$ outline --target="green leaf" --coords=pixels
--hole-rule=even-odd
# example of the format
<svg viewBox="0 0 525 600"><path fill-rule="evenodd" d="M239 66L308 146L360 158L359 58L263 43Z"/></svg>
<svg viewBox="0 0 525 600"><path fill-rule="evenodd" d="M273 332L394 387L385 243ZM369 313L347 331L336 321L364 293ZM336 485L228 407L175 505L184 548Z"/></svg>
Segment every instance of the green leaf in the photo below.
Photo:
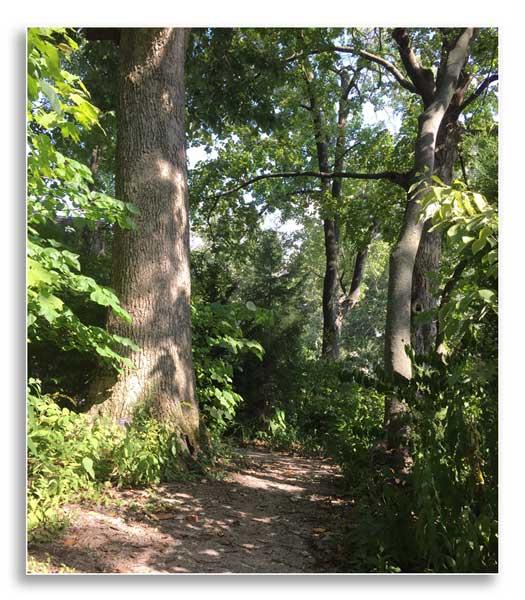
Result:
<svg viewBox="0 0 525 600"><path fill-rule="evenodd" d="M472 196L474 202L479 211L481 212L485 210L487 206L487 203L481 194L477 193L473 193Z"/></svg>
<svg viewBox="0 0 525 600"><path fill-rule="evenodd" d="M447 230L447 233L448 237L453 237L458 234L458 233L460 230L460 224L455 224Z"/></svg>
<svg viewBox="0 0 525 600"><path fill-rule="evenodd" d="M51 323L56 320L63 308L63 301L54 295L43 292L39 294L37 301L39 314L44 317L47 321Z"/></svg>
<svg viewBox="0 0 525 600"><path fill-rule="evenodd" d="M494 291L489 289L479 289L478 292L479 296L486 302L489 303L493 303L496 295Z"/></svg>
<svg viewBox="0 0 525 600"><path fill-rule="evenodd" d="M37 98L38 94L38 82L34 76L28 75L27 81L28 89L28 96L29 100L34 100Z"/></svg>
<svg viewBox="0 0 525 600"><path fill-rule="evenodd" d="M28 260L28 287L38 287L42 283L52 284L56 281L57 277L56 273L51 272L36 261L30 258Z"/></svg>
<svg viewBox="0 0 525 600"><path fill-rule="evenodd" d="M56 112L50 112L46 113L40 112L35 115L35 120L42 128L49 129L57 124L58 116Z"/></svg>
<svg viewBox="0 0 525 600"><path fill-rule="evenodd" d="M472 244L472 251L474 255L475 255L483 249L486 244L486 239L484 238L480 238L482 239L476 239Z"/></svg>
<svg viewBox="0 0 525 600"><path fill-rule="evenodd" d="M88 457L84 457L82 460L82 465L87 473L89 474L92 479L95 479L95 474L93 468L93 461L92 459Z"/></svg>
<svg viewBox="0 0 525 600"><path fill-rule="evenodd" d="M45 96L47 97L54 111L59 115L63 113L62 106L55 89L46 81L40 81L40 87Z"/></svg>

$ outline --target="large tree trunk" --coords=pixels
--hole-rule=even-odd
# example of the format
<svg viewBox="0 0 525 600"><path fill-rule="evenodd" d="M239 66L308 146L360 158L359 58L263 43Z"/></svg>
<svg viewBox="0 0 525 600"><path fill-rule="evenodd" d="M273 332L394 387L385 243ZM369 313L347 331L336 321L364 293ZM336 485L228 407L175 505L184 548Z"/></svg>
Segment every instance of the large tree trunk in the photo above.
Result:
<svg viewBox="0 0 525 600"><path fill-rule="evenodd" d="M442 235L440 231L429 231L432 222L428 221L425 223L414 267L412 286L412 326L411 343L416 356L426 356L433 350L437 329L436 317L429 314L437 307L436 286L436 281L439 271L441 261Z"/></svg>
<svg viewBox="0 0 525 600"><path fill-rule="evenodd" d="M132 315L133 323L127 324L111 316L108 325L110 332L133 339L139 349L129 355L135 366L123 370L108 391L107 383L100 386L108 396L98 408L98 412L116 419L130 420L137 406L146 404L155 416L178 432L181 443L192 453L199 445L199 414L196 400L191 341L188 200L186 165L184 111L184 64L188 30L171 28L143 29L122 29L120 37L120 54L116 194L119 199L136 204L140 212L136 219L136 230L116 230L113 247L113 285L124 308Z"/></svg>
<svg viewBox="0 0 525 600"><path fill-rule="evenodd" d="M420 116L415 151L414 171L418 185L408 195L407 205L399 238L391 254L389 268L389 278L385 335L385 374L392 381L409 381L412 376L412 366L410 357L407 352L411 345L412 282L415 262L424 226L420 219L420 206L418 202L422 190L430 183L434 168L437 135L444 117L457 87L459 77L465 63L470 42L474 34L473 28L466 28L457 39L455 45L449 52L445 68L431 102L425 101L426 108ZM406 420L407 407L401 397L393 396L387 399L385 405L385 425L389 447L402 449L400 458L406 468L410 458L407 454L405 444L408 431ZM406 44L401 51L406 53Z"/></svg>
<svg viewBox="0 0 525 600"><path fill-rule="evenodd" d="M423 223L419 221L420 210L418 188L409 195L403 223L399 238L390 256L386 323L385 334L385 369L388 376L393 377L400 376L407 380L412 378L411 362L406 350L410 346L411 304L412 277L417 253L423 229ZM433 172L435 142L442 116L442 108L435 102L419 117L419 128L415 156L415 172L427 174L421 176L421 181L425 183Z"/></svg>

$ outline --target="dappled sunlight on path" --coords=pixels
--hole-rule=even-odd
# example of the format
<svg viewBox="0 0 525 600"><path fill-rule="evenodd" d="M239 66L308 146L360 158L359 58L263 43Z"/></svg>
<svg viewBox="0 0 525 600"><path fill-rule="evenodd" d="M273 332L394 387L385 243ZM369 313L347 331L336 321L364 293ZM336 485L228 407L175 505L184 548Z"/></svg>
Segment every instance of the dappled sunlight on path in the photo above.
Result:
<svg viewBox="0 0 525 600"><path fill-rule="evenodd" d="M70 507L72 525L64 535L52 541L31 544L29 555L37 559L49 561L52 570L62 565L79 572L153 573L299 573L319 571L319 556L324 544L329 544L334 526L333 505L341 502L335 498L340 473L329 461L299 457L282 453L251 449L239 449L223 480L202 479L198 481L164 484L146 490L134 489L114 492L115 502L106 507Z"/></svg>

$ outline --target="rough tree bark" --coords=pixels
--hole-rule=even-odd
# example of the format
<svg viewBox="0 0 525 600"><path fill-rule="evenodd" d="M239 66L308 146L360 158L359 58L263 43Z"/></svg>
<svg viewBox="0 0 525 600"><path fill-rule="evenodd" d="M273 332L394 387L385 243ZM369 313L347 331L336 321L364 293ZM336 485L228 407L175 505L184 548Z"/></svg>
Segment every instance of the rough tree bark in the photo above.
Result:
<svg viewBox="0 0 525 600"><path fill-rule="evenodd" d="M118 199L134 203L140 210L134 230L116 230L113 247L113 286L133 321L128 324L109 316L108 327L110 331L133 340L140 350L128 354L135 366L123 370L114 381L99 381L98 400L105 400L96 407L97 412L115 419L131 419L137 406L146 404L157 418L178 432L181 445L193 453L199 448L199 412L196 400L191 341L188 199L185 145L184 102L184 65L188 30L171 28L144 29L120 30L120 49L116 192Z"/></svg>
<svg viewBox="0 0 525 600"><path fill-rule="evenodd" d="M425 110L419 117L415 150L414 169L417 186L409 193L400 235L390 257L385 340L385 373L390 380L410 380L412 376L412 364L406 350L411 344L412 281L415 262L424 226L420 219L420 208L418 200L422 190L431 180L435 164L436 139L443 119L456 90L460 74L467 58L469 46L474 34L474 28L465 28L457 38L451 48L435 85L431 71L420 66L410 46L407 30L403 29L394 30L394 37L399 46L400 54L408 74L424 99ZM400 398L390 397L385 404L385 426L390 444L395 446L406 434L406 424L404 420L406 405Z"/></svg>
<svg viewBox="0 0 525 600"><path fill-rule="evenodd" d="M473 28L466 28L457 39L455 45L449 52L445 70L428 106L420 116L415 150L414 171L417 175L419 185L409 194L400 235L390 257L385 344L385 369L388 376L393 377L399 376L408 381L412 375L411 362L405 347L410 346L411 304L412 278L415 261L423 229L423 223L419 220L420 210L418 199L422 189L433 173L437 135L442 121L450 103L467 56L468 48L474 32ZM427 84L429 80L418 74Z"/></svg>
<svg viewBox="0 0 525 600"><path fill-rule="evenodd" d="M438 231L430 232L431 224L428 220L424 225L422 236L415 262L412 286L412 345L416 356L425 356L434 351L438 326L437 318L418 320L417 315L433 310L438 306L437 287L437 280L441 263L442 245L442 233ZM453 179L454 168L458 154L458 147L461 135L461 130L458 121L466 90L471 79L462 72L458 86L442 121L437 135L434 172L445 184L450 185Z"/></svg>

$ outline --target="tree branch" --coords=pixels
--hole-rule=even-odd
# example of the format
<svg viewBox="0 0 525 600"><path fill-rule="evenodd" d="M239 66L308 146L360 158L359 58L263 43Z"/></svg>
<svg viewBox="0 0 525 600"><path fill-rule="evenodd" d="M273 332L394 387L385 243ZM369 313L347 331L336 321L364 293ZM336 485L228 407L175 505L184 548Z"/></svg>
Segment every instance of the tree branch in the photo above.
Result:
<svg viewBox="0 0 525 600"><path fill-rule="evenodd" d="M381 57L372 53L352 47L332 45L325 48L311 50L303 53L296 53L285 59L285 62L291 62L309 56L319 54L326 52L334 52L347 53L355 55L375 63L386 69L398 82L402 87L413 93L418 93L412 82L403 75L396 65Z"/></svg>
<svg viewBox="0 0 525 600"><path fill-rule="evenodd" d="M360 75L361 69L357 69L354 73L351 79L343 90L342 93L342 100L347 101L350 93L353 88L356 87L357 81ZM342 85L344 85L344 80L345 80L343 76L341 76Z"/></svg>
<svg viewBox="0 0 525 600"><path fill-rule="evenodd" d="M292 190L289 194L290 196L299 195L310 195L316 193L320 193L323 191L319 188L315 189L316 188L298 188L300 189Z"/></svg>
<svg viewBox="0 0 525 600"><path fill-rule="evenodd" d="M461 113L465 108L479 97L488 87L493 82L498 80L498 73L486 77L485 79L471 95L466 99L464 101L460 106L458 112Z"/></svg>
<svg viewBox="0 0 525 600"><path fill-rule="evenodd" d="M427 106L432 102L435 90L435 83L433 74L430 69L424 69L421 65L410 45L410 39L406 28L395 28L391 34L398 46L400 56L404 66L416 92L423 98L424 105Z"/></svg>
<svg viewBox="0 0 525 600"><path fill-rule="evenodd" d="M462 173L464 182L467 187L468 190L469 188L469 184L467 175L466 168L463 156L461 149L458 149L458 156Z"/></svg>
<svg viewBox="0 0 525 600"><path fill-rule="evenodd" d="M369 52L351 47L338 46L334 46L333 50L343 53L350 53L375 63L386 69L398 82L402 87L415 94L417 91L413 83L403 75L396 65L390 62L382 57Z"/></svg>
<svg viewBox="0 0 525 600"><path fill-rule="evenodd" d="M88 41L112 41L118 46L120 42L120 36L121 28L83 28L82 31L84 32L85 36Z"/></svg>
<svg viewBox="0 0 525 600"><path fill-rule="evenodd" d="M353 144L344 150L339 158L342 159L343 159L353 150L357 147L361 145L362 145L363 142L360 141ZM335 162L333 166L332 168L335 168Z"/></svg>
<svg viewBox="0 0 525 600"><path fill-rule="evenodd" d="M281 178L314 177L324 179L345 178L363 180L377 180L386 179L406 190L408 189L410 180L413 172L399 173L401 172L388 171L376 173L335 172L309 171L302 171L300 172L279 172L262 174L243 181L234 187L214 195L210 198L218 198L232 194L242 189L246 188L259 181L268 179Z"/></svg>

